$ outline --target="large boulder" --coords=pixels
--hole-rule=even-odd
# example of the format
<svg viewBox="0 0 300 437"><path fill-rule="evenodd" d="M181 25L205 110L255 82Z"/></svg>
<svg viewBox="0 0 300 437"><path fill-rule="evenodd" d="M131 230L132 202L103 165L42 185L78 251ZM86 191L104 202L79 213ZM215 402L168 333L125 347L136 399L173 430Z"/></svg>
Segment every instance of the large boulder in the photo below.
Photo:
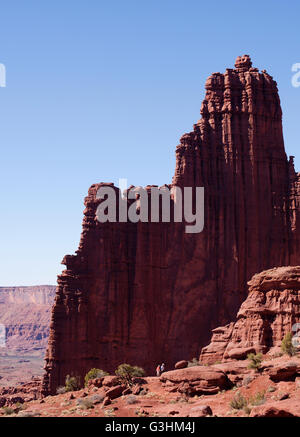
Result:
<svg viewBox="0 0 300 437"><path fill-rule="evenodd" d="M189 395L189 396L207 394L214 394L221 390L230 388L232 385L225 373L218 369L212 367L202 366L193 366L193 367L175 370L166 372L161 375L160 380L164 383L168 383L168 386L173 386L174 390Z"/></svg>
<svg viewBox="0 0 300 437"><path fill-rule="evenodd" d="M275 382L286 381L294 379L300 370L300 364L296 362L291 361L274 367L270 369L267 373L268 373L271 380Z"/></svg>
<svg viewBox="0 0 300 437"><path fill-rule="evenodd" d="M105 377L100 377L102 378L95 378L88 381L88 387L91 388L95 387L99 388L102 387L103 382L104 378Z"/></svg>
<svg viewBox="0 0 300 437"><path fill-rule="evenodd" d="M300 417L300 402L299 398L294 398L292 399L288 399L283 401L279 401L269 402L265 405L257 406L252 408L250 415L252 417Z"/></svg>
<svg viewBox="0 0 300 437"><path fill-rule="evenodd" d="M256 351L254 347L246 347L242 348L236 347L238 348L233 348L227 352L225 354L225 358L240 360L246 359L249 354L251 353L255 353Z"/></svg>
<svg viewBox="0 0 300 437"><path fill-rule="evenodd" d="M102 380L102 385L107 387L111 387L116 386L120 384L120 380L119 377L112 375L108 375L110 376L105 376Z"/></svg>
<svg viewBox="0 0 300 437"><path fill-rule="evenodd" d="M247 375L248 376L250 372L251 374L251 370L248 369L248 362L244 360L245 361L237 361L233 360L233 361L224 362L219 364L214 364L214 368L223 372L224 372L232 383L234 385L241 383Z"/></svg>
<svg viewBox="0 0 300 437"><path fill-rule="evenodd" d="M250 413L250 417L294 417L296 416L286 409L271 405L266 405L268 406L264 406L254 407Z"/></svg>
<svg viewBox="0 0 300 437"><path fill-rule="evenodd" d="M180 360L182 361L178 361L175 365L175 369L182 369L188 367L188 361L184 360Z"/></svg>
<svg viewBox="0 0 300 437"><path fill-rule="evenodd" d="M206 405L198 405L200 406L192 407L189 414L189 417L201 417L212 416L212 410L210 406Z"/></svg>
<svg viewBox="0 0 300 437"><path fill-rule="evenodd" d="M121 396L123 392L126 388L126 386L124 385L118 385L111 388L105 393L106 397L112 400Z"/></svg>

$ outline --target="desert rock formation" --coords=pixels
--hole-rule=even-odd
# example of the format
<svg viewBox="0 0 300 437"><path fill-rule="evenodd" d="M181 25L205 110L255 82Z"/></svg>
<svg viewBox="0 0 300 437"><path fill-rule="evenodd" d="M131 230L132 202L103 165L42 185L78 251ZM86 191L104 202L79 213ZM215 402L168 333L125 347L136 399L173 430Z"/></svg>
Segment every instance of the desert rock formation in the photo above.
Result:
<svg viewBox="0 0 300 437"><path fill-rule="evenodd" d="M92 366L112 372L122 361L144 367L151 375L158 363L164 361L170 369L177 361L194 357L209 340L211 329L232 321L247 294L247 282L256 273L275 266L300 265L299 237L300 189L300 176L295 172L292 157L288 159L285 152L282 130L282 113L276 83L269 74L253 67L248 55L237 58L235 68L211 75L206 82L206 95L201 107L201 118L190 133L183 135L176 150L176 167L172 185L193 187L197 186L205 188L205 228L200 234L186 234L184 223L99 223L94 216L99 202L95 196L100 184L92 185L86 198L81 240L75 255L67 255L62 262L67 267L58 278L58 290L53 308L43 393L55 393L57 386L63 384L67 374L84 375Z"/></svg>
<svg viewBox="0 0 300 437"><path fill-rule="evenodd" d="M243 303L237 315L236 321L222 327L214 328L211 343L201 351L200 361L207 364L230 359L245 359L250 352L267 354L280 350L282 340L287 332L292 332L293 325L300 322L300 266L293 267L280 267L267 270L255 275L248 283L249 287L249 293L247 298ZM295 329L294 335L298 334Z"/></svg>

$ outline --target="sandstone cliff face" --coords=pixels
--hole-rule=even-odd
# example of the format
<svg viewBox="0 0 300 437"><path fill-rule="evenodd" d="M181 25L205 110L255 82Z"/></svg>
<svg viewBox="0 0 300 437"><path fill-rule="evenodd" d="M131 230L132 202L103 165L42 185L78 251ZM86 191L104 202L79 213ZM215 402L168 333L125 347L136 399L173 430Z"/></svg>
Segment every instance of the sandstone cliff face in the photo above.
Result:
<svg viewBox="0 0 300 437"><path fill-rule="evenodd" d="M6 348L0 348L0 353L4 353L13 351L17 353L39 352L43 354L47 345L49 333L51 310L54 300L56 286L49 286L18 287L0 287L0 323L5 326L6 334Z"/></svg>
<svg viewBox="0 0 300 437"><path fill-rule="evenodd" d="M237 315L236 321L222 327L214 329L210 345L201 350L200 362L208 364L229 359L245 359L248 353L255 352L270 353L274 347L279 349L282 339L287 332L292 332L293 325L300 322L300 266L294 267L280 267L264 271L256 275L248 282L249 288L249 295L242 305Z"/></svg>
<svg viewBox="0 0 300 437"><path fill-rule="evenodd" d="M238 57L234 69L227 69L225 74L215 73L207 79L206 96L201 108L201 118L191 133L183 135L176 151L176 168L172 184L180 186L203 186L205 190L205 228L201 234L186 234L182 223L100 223L94 218L98 202L95 195L100 184L91 186L86 200L81 240L76 255L63 258L66 269L58 278L58 289L52 316L43 392L55 392L56 387L64 382L67 373L82 375L95 366L111 372L122 362L129 362L143 367L152 374L158 362L165 361L170 369L179 359L197 356L200 348L208 343L211 329L232 320L246 295L246 283L255 273L274 266L299 264L299 213L300 177L294 171L292 159L288 160L285 153L282 132L282 115L276 83L268 74L253 68L249 56Z"/></svg>

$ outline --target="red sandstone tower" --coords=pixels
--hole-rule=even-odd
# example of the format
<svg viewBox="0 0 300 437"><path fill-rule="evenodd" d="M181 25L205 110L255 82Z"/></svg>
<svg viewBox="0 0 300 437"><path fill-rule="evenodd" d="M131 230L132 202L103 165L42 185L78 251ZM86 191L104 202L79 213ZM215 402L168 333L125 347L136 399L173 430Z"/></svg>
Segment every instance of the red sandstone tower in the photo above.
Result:
<svg viewBox="0 0 300 437"><path fill-rule="evenodd" d="M227 69L224 74L215 73L206 81L206 95L201 108L201 118L194 126L194 131L183 136L176 150L176 168L172 184L180 186L203 186L205 190L205 227L201 234L186 234L184 223L100 223L94 218L98 202L96 195L99 184L91 187L86 198L81 240L76 255L63 258L66 269L58 278L58 289L53 310L44 381L44 393L54 393L58 385L63 385L67 373L82 376L94 366L111 372L121 363L126 362L143 367L152 374L156 363L164 361L170 366L180 359L198 356L200 348L209 342L212 329L232 320L246 295L246 284L253 274L275 266L300 264L299 230L300 196L300 175L295 173L292 161L286 157L282 132L282 115L276 82L264 71L254 68L248 55L237 58L234 69Z"/></svg>

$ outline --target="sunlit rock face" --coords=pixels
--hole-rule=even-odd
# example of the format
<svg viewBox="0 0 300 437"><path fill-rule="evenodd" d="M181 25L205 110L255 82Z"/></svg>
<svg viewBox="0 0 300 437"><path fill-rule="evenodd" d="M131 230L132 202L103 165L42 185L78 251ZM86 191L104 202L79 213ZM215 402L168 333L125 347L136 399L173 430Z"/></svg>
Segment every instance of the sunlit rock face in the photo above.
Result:
<svg viewBox="0 0 300 437"><path fill-rule="evenodd" d="M248 283L249 293L247 298L240 307L235 321L225 326L214 329L210 344L201 350L200 362L207 364L234 359L245 359L250 352L257 353L267 353L271 354L280 351L281 342L286 334L294 331L294 335L299 335L296 324L300 324L300 265L291 267L279 267L267 270L255 275Z"/></svg>

